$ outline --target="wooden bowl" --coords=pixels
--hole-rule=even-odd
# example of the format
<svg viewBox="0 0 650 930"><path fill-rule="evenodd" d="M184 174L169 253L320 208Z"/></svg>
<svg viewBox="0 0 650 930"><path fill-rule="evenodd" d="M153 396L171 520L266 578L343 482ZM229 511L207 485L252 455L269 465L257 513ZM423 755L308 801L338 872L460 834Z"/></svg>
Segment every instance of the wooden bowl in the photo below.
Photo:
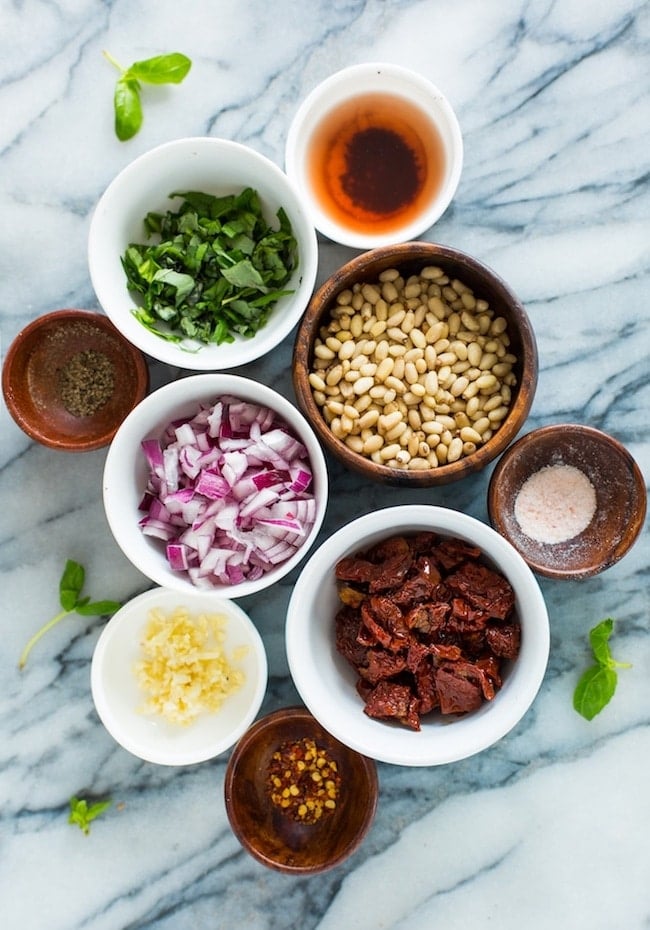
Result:
<svg viewBox="0 0 650 930"><path fill-rule="evenodd" d="M79 452L94 450L109 444L125 417L146 395L149 384L149 373L143 354L126 340L105 316L96 312L76 309L63 309L46 314L29 323L15 338L8 349L2 370L2 389L9 412L20 428L30 437L43 445L60 450ZM98 385L104 376L107 396L101 393Z"/></svg>
<svg viewBox="0 0 650 930"><path fill-rule="evenodd" d="M523 306L505 282L479 261L453 248L426 242L411 242L374 249L358 256L336 271L315 293L298 328L293 351L293 382L298 404L309 420L326 450L346 466L370 479L388 484L412 487L425 487L450 483L482 469L511 443L525 421L532 403L537 383L538 359L534 332ZM450 280L458 280L473 290L475 298L487 300L494 315L506 319L511 352L517 357L513 370L516 378L507 415L489 439L458 460L419 470L397 467L374 461L365 454L355 451L334 434L314 396L309 380L314 358L315 343L322 327L328 323L337 295L359 283L375 283L381 272L396 267L404 277L417 273L425 266L438 266Z"/></svg>
<svg viewBox="0 0 650 930"><path fill-rule="evenodd" d="M551 578L576 580L596 575L618 562L629 550L640 534L646 514L647 496L643 477L637 464L629 452L619 441L595 428L574 424L557 424L536 429L519 439L507 450L494 469L488 489L488 511L493 527L512 543L535 572ZM545 466L571 465L587 477L595 493L596 508L593 516L584 530L568 539L549 543L550 535L534 531L535 539L523 532L515 514L515 504L524 482ZM555 502L549 499L549 511Z"/></svg>
<svg viewBox="0 0 650 930"><path fill-rule="evenodd" d="M295 875L324 872L340 864L357 850L372 824L377 804L378 786L375 762L346 747L324 730L306 709L299 707L277 710L256 722L240 740L230 758L225 775L225 800L228 817L233 831L242 845L257 861L274 870ZM306 738L313 739L338 766L340 785L335 810L326 813L314 823L298 822L272 802L267 785L268 769L273 755L285 741L299 741Z"/></svg>

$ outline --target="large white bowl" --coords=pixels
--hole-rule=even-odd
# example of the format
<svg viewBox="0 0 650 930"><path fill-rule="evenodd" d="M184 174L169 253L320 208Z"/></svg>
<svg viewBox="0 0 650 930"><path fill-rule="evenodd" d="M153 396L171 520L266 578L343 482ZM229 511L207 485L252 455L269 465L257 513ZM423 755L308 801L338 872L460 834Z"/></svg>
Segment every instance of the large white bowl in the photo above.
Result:
<svg viewBox="0 0 650 930"><path fill-rule="evenodd" d="M122 747L143 760L164 765L186 765L198 763L217 756L233 746L253 722L261 706L266 690L268 675L266 652L260 635L250 619L239 606L208 592L179 593L169 589L155 588L134 598L122 607L106 624L95 647L91 668L91 690L97 712L105 728ZM179 607L186 607L194 617L202 612L226 616L224 651L229 658L239 646L249 647L238 666L243 671L245 679L241 688L227 697L218 711L201 715L190 725L177 725L139 712L145 698L139 687L134 669L141 656L140 644L150 609L159 608L168 614Z"/></svg>
<svg viewBox="0 0 650 930"><path fill-rule="evenodd" d="M110 184L98 202L91 221L88 244L88 256L90 276L98 300L107 315L126 338L150 356L172 365L194 370L222 370L245 364L267 353L285 338L299 319L313 291L318 263L316 234L300 196L283 171L266 157L239 143L216 138L198 137L172 141L144 153L124 168ZM289 217L298 245L298 264L286 287L294 292L280 299L273 309L265 326L252 338L236 337L234 343L204 346L195 341L169 342L146 329L133 315L134 297L129 293L121 258L130 242L145 242L143 219L148 212L179 208L179 199L169 200L171 192L192 190L218 195L237 193L249 186L258 191L266 219L273 227L277 226L276 212L282 206Z"/></svg>
<svg viewBox="0 0 650 930"><path fill-rule="evenodd" d="M250 595L268 587L283 577L303 559L314 542L325 515L328 497L328 477L324 454L311 428L297 408L281 395L267 386L247 378L226 373L193 375L167 384L146 397L126 418L118 430L108 450L103 474L103 498L107 521L116 541L125 555L139 570L156 584L185 592L197 590L187 573L172 570L167 562L164 543L142 533L137 523L142 516L139 507L147 481L148 466L141 449L142 439L159 437L170 422L196 413L200 404L213 403L221 396L227 394L271 408L291 427L307 449L313 474L312 492L317 502L315 522L301 545L290 558L254 581L246 580L236 585L215 585L211 590L225 598Z"/></svg>
<svg viewBox="0 0 650 930"><path fill-rule="evenodd" d="M355 248L368 249L416 239L433 225L446 211L458 187L463 165L463 142L460 127L452 106L440 89L422 75L401 66L383 62L370 62L351 66L336 72L315 87L301 103L291 123L285 146L285 163L287 174L303 196L316 228L333 241ZM362 231L324 209L311 179L310 143L322 122L338 107L364 95L389 95L397 99L397 112L403 114L399 101L418 111L437 128L444 153L445 163L440 185L434 189L414 216L409 215L397 226L383 232L369 226ZM366 118L361 111L360 121Z"/></svg>
<svg viewBox="0 0 650 930"><path fill-rule="evenodd" d="M544 676L549 654L549 620L544 600L534 575L514 547L488 526L467 515L437 506L406 505L379 510L361 517L344 526L319 547L302 570L289 603L286 628L286 645L291 675L304 702L325 729L350 748L379 761L410 766L437 765L456 761L480 752L507 734L522 718L534 700ZM434 713L422 718L422 729L418 732L371 718L364 713L362 701L355 688L356 673L335 648L334 617L339 608L334 569L340 558L365 550L382 539L422 531L430 531L464 540L480 547L487 563L507 577L515 592L515 607L522 629L520 653L504 672L503 686L492 701L484 703L480 709L463 717L448 719Z"/></svg>

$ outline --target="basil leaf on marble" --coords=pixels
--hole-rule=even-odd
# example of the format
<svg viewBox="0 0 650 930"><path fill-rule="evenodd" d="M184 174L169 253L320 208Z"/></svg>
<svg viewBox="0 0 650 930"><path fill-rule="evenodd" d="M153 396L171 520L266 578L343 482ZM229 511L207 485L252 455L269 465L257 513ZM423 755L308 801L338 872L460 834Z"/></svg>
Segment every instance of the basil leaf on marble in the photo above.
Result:
<svg viewBox="0 0 650 930"><path fill-rule="evenodd" d="M111 600L103 600L92 602L88 596L81 597L81 593L85 580L85 570L81 564L73 560L67 560L59 584L59 598L61 609L54 617L40 628L30 639L21 653L18 665L20 669L24 667L31 650L41 637L66 617L75 612L82 616L108 616L116 612L122 606L119 602Z"/></svg>
<svg viewBox="0 0 650 930"><path fill-rule="evenodd" d="M185 78L191 67L191 60L181 53L176 52L150 58L145 60L134 62L129 68L127 72L131 78L152 84L179 83Z"/></svg>
<svg viewBox="0 0 650 930"><path fill-rule="evenodd" d="M68 820L69 824L77 824L82 831L86 836L90 831L90 823L105 811L112 803L111 799L94 803L89 805L87 800L73 796L69 801L70 809Z"/></svg>
<svg viewBox="0 0 650 930"><path fill-rule="evenodd" d="M141 99L141 83L155 84L180 83L190 70L191 60L181 53L176 52L134 62L129 68L124 68L105 50L104 57L119 70L120 74L115 86L114 99L115 133L120 141L126 141L134 136L140 130L143 120L143 113Z"/></svg>
<svg viewBox="0 0 650 930"><path fill-rule="evenodd" d="M598 665L594 665L585 671L577 684L574 695L574 707L586 720L591 720L608 704L615 692L617 684L617 674L614 670Z"/></svg>
<svg viewBox="0 0 650 930"><path fill-rule="evenodd" d="M125 78L120 78L116 83L114 98L115 126L116 135L120 141L126 141L134 136L139 130L143 121L143 116L138 82Z"/></svg>
<svg viewBox="0 0 650 930"><path fill-rule="evenodd" d="M78 601L79 595L83 587L85 579L85 570L82 565L72 560L67 560L64 570L59 583L59 597L61 606L65 611L69 611L73 610Z"/></svg>
<svg viewBox="0 0 650 930"><path fill-rule="evenodd" d="M614 630L614 620L607 618L595 626L589 633L589 640L596 662L582 674L574 691L573 702L574 709L588 720L592 720L611 700L616 690L618 679L617 668L631 668L630 663L620 662L614 659L610 651L609 640Z"/></svg>

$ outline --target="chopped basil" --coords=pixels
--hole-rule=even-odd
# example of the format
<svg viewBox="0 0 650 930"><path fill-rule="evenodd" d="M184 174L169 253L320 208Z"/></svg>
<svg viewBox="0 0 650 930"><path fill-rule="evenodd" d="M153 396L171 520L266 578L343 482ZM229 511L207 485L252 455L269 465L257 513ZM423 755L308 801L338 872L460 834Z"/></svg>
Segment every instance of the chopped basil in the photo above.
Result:
<svg viewBox="0 0 650 930"><path fill-rule="evenodd" d="M149 244L131 243L121 258L129 291L141 295L141 306L133 311L137 319L150 330L165 339L178 342L187 337L204 344L233 342L236 335L250 339L264 326L278 298L293 292L284 288L298 262L297 245L290 222L283 208L277 210L278 228L273 230L264 218L258 193L249 187L239 193L220 197L200 192L173 192L169 197L182 199L178 211L149 212L144 219L145 233L158 241Z"/></svg>

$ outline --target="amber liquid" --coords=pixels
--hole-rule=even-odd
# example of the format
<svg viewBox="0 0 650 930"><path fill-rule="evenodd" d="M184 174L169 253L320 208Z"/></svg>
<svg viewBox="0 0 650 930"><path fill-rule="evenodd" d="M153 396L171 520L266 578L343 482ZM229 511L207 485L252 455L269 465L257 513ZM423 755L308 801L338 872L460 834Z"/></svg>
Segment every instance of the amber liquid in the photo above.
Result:
<svg viewBox="0 0 650 930"><path fill-rule="evenodd" d="M326 114L316 128L307 151L308 176L316 199L324 213L338 224L354 232L384 234L395 231L414 220L425 210L442 186L446 167L444 143L436 126L424 111L407 100L395 95L373 93L359 96L343 102Z"/></svg>

